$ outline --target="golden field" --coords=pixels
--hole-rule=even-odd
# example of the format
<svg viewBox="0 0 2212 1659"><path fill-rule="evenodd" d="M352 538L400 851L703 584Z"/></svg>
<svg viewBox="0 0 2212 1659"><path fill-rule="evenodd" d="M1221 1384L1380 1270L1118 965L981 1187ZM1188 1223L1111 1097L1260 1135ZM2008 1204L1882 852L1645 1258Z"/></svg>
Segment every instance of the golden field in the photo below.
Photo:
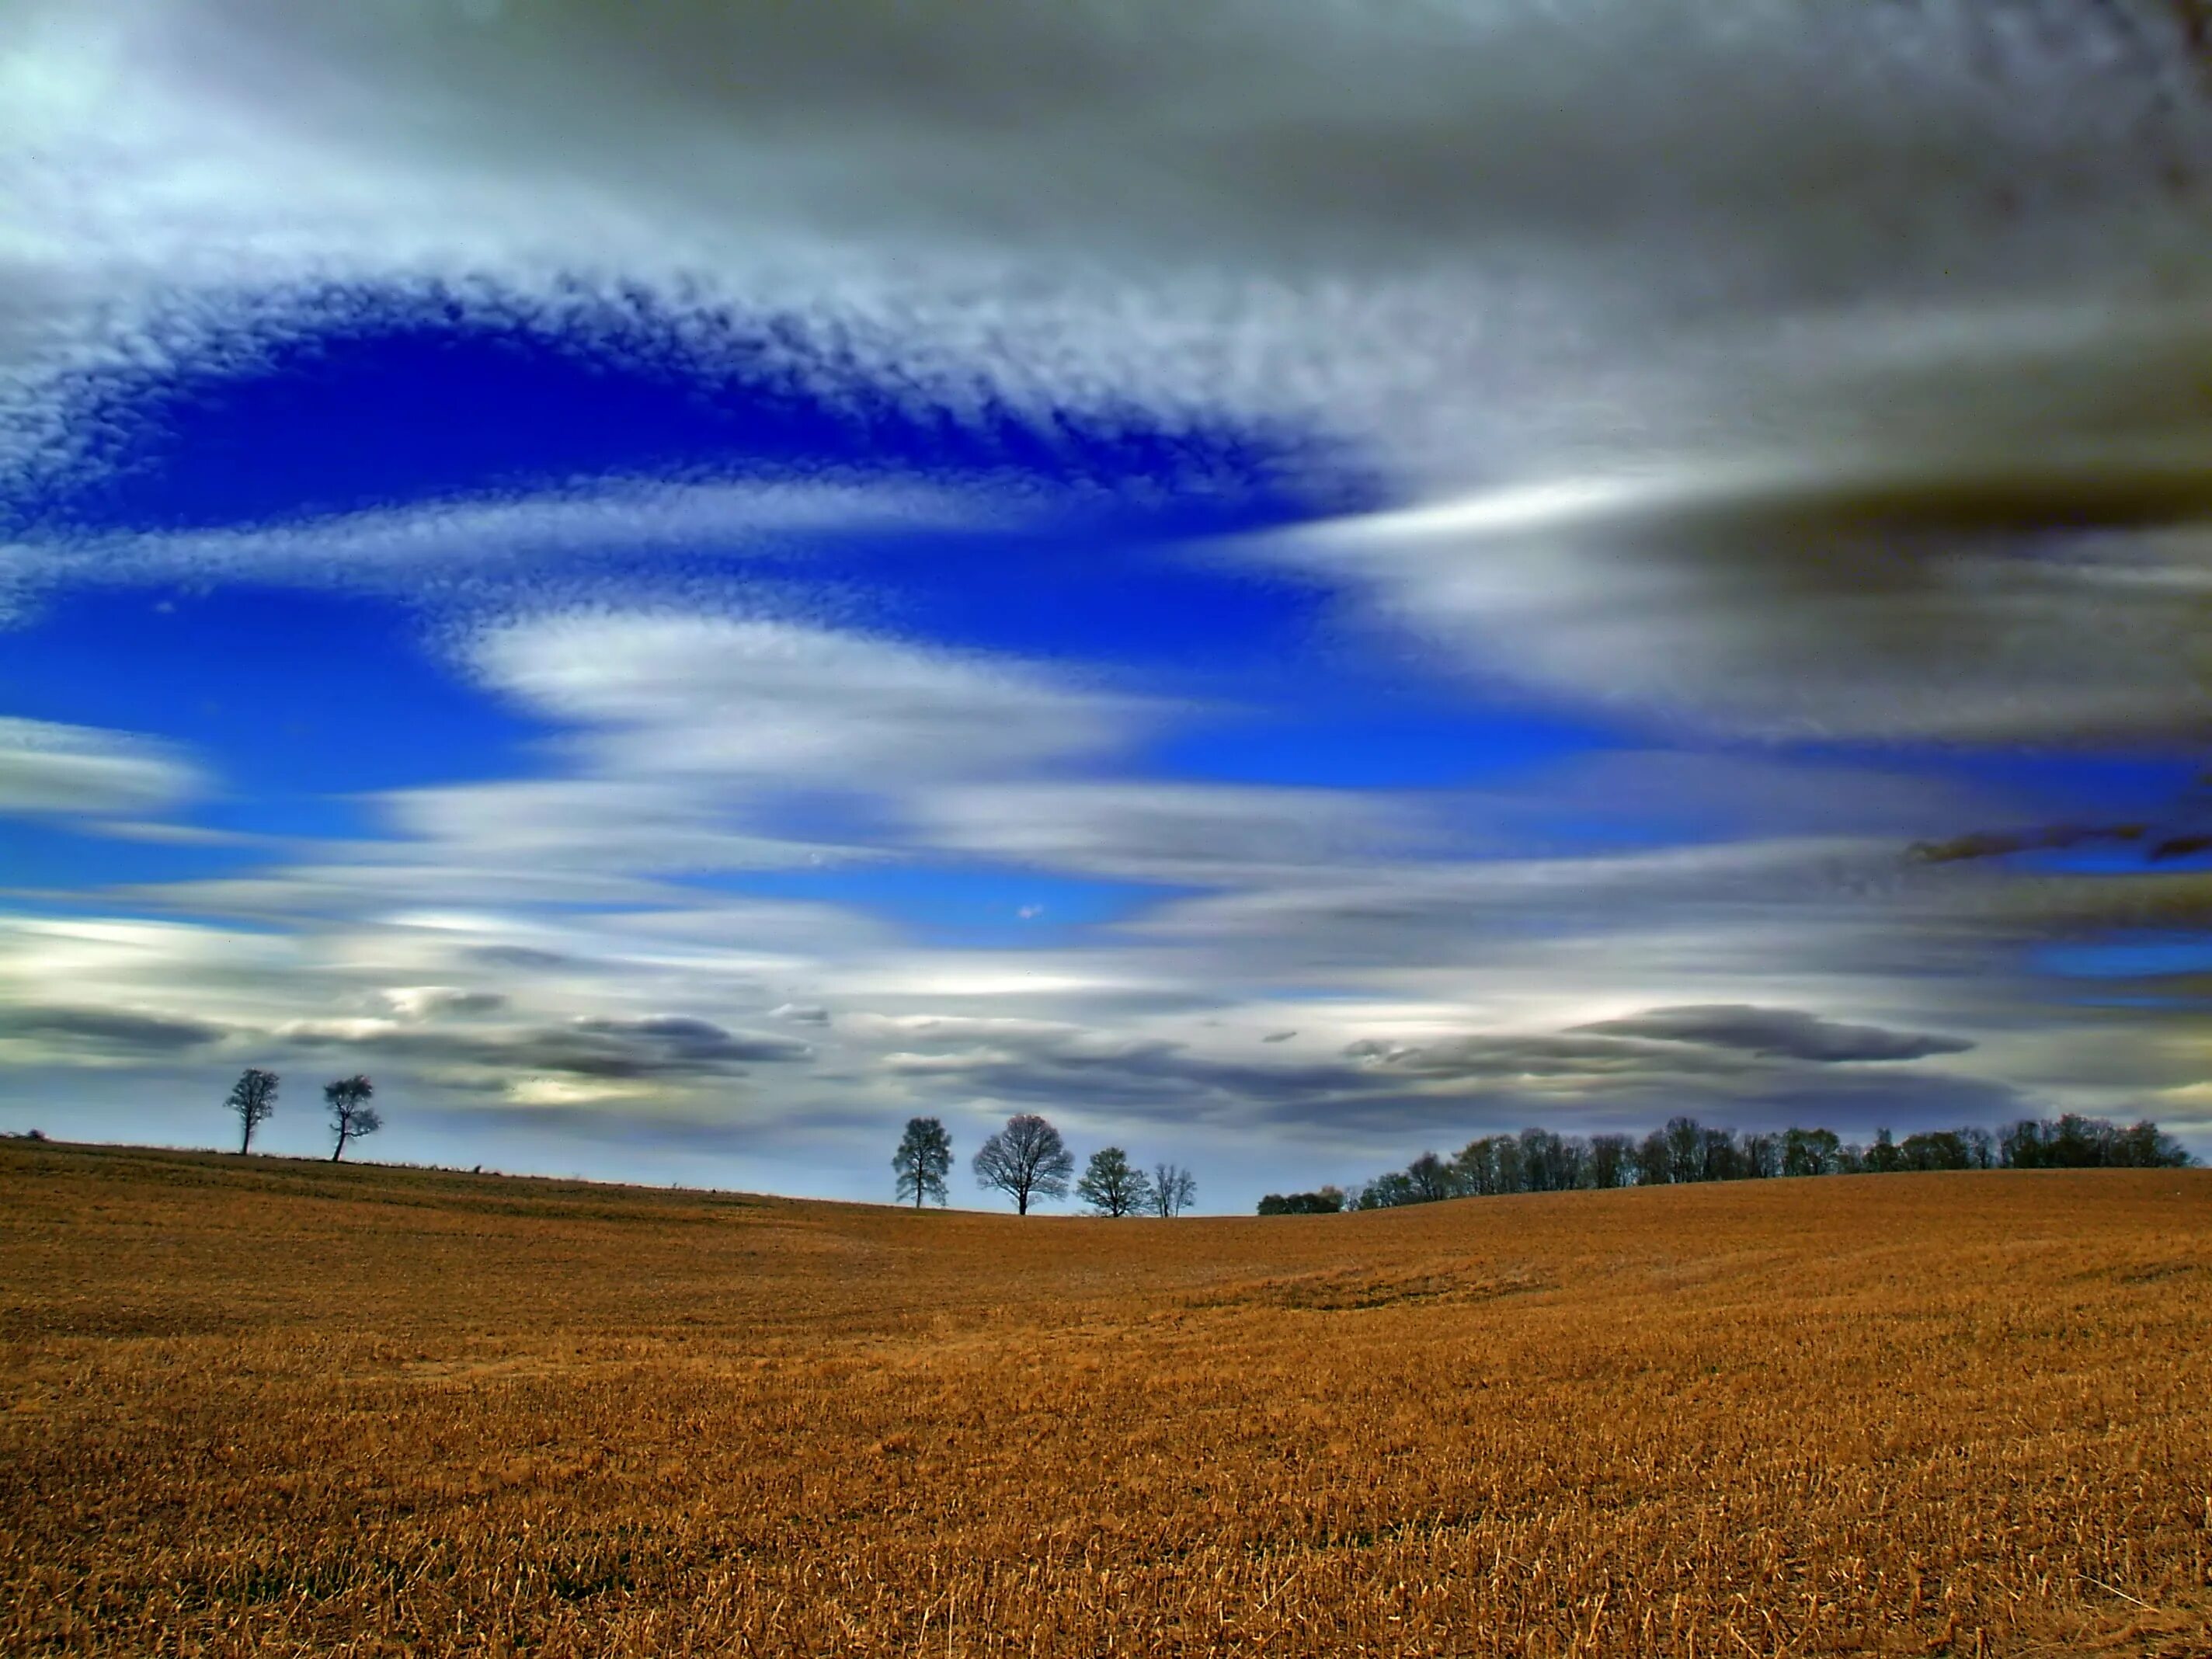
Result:
<svg viewBox="0 0 2212 1659"><path fill-rule="evenodd" d="M717 1655L2212 1653L2212 1171L1911 1175L1499 1198L1346 1216L1115 1222L929 1212L14 1140L0 1152L0 1650L42 1653Z"/></svg>

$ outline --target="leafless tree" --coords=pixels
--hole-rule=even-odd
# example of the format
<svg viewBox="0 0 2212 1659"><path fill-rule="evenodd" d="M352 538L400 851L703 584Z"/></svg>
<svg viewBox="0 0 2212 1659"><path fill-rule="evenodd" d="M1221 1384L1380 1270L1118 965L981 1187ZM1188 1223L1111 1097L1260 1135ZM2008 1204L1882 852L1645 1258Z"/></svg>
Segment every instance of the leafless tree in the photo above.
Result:
<svg viewBox="0 0 2212 1659"><path fill-rule="evenodd" d="M1025 1215L1033 1197L1065 1197L1074 1164L1058 1132L1044 1118L1030 1113L1012 1116L1004 1129L993 1134L978 1152L971 1164L981 1187L1001 1191L1016 1202L1018 1213Z"/></svg>
<svg viewBox="0 0 2212 1659"><path fill-rule="evenodd" d="M1155 1213L1163 1218L1173 1218L1195 1201L1195 1178L1188 1168L1170 1162L1163 1161L1155 1165L1151 1180L1151 1201Z"/></svg>

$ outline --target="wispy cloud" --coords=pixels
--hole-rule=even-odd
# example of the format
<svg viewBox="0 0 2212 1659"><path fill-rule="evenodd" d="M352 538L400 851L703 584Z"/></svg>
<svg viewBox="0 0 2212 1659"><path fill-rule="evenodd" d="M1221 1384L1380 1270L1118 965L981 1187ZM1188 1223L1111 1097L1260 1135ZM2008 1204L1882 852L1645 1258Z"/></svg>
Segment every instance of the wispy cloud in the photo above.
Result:
<svg viewBox="0 0 2212 1659"><path fill-rule="evenodd" d="M199 770L172 745L145 737L45 721L0 717L0 814L124 815L159 811L206 787Z"/></svg>
<svg viewBox="0 0 2212 1659"><path fill-rule="evenodd" d="M96 1064L133 1060L198 1048L218 1041L225 1035L222 1027L201 1021L107 1007L59 1007L26 1004L0 1006L0 1042L17 1044L27 1042L49 1053L68 1054Z"/></svg>
<svg viewBox="0 0 2212 1659"><path fill-rule="evenodd" d="M1076 690L1022 666L799 623L686 615L574 612L519 622L488 630L472 654L487 682L550 714L602 730L610 763L633 774L841 784L931 775L972 775L1104 750L1130 739L1141 707L1134 700Z"/></svg>
<svg viewBox="0 0 2212 1659"><path fill-rule="evenodd" d="M1835 1022L1796 1010L1741 1005L1708 1005L1653 1009L1639 1015L1589 1024L1578 1029L1598 1034L1638 1037L1822 1063L1911 1060L1968 1051L1974 1044L1955 1037Z"/></svg>

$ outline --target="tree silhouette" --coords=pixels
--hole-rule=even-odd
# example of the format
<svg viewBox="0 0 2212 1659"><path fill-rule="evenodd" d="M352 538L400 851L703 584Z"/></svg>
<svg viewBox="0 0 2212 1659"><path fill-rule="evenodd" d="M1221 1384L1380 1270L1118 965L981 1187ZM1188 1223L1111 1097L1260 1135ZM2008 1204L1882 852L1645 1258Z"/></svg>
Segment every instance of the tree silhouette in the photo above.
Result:
<svg viewBox="0 0 2212 1659"><path fill-rule="evenodd" d="M258 1068L247 1068L234 1085L224 1103L240 1118L242 1130L240 1154L247 1153L256 1127L273 1115L279 1080L278 1074Z"/></svg>
<svg viewBox="0 0 2212 1659"><path fill-rule="evenodd" d="M1425 1151L1408 1165L1406 1173L1413 1183L1418 1202L1436 1201L1459 1195L1461 1189L1450 1165L1432 1151Z"/></svg>
<svg viewBox="0 0 2212 1659"><path fill-rule="evenodd" d="M952 1164L951 1139L937 1117L918 1117L909 1120L891 1163L896 1175L896 1198L902 1202L910 1196L918 1210L928 1198L943 1206L948 1200L945 1177Z"/></svg>
<svg viewBox="0 0 2212 1659"><path fill-rule="evenodd" d="M1130 1163L1123 1148L1109 1147L1093 1153L1076 1188L1078 1196L1100 1215L1119 1218L1152 1205L1152 1184L1142 1170Z"/></svg>
<svg viewBox="0 0 2212 1659"><path fill-rule="evenodd" d="M374 1089L368 1076L358 1074L326 1084L323 1091L332 1114L330 1126L337 1136L331 1162L339 1161L348 1140L372 1134L381 1128L380 1115L368 1103Z"/></svg>
<svg viewBox="0 0 2212 1659"><path fill-rule="evenodd" d="M990 1136L971 1163L981 1188L1002 1191L1016 1202L1018 1214L1025 1215L1033 1197L1065 1197L1074 1164L1058 1132L1042 1116L1024 1113L1010 1118L1005 1128Z"/></svg>
<svg viewBox="0 0 2212 1659"><path fill-rule="evenodd" d="M1173 1218L1194 1202L1195 1190L1194 1176L1187 1167L1164 1161L1155 1164L1150 1182L1152 1207L1161 1218Z"/></svg>
<svg viewBox="0 0 2212 1659"><path fill-rule="evenodd" d="M1263 1216L1337 1213L1345 1208L1346 1195L1342 1189L1328 1184L1315 1191L1287 1194L1268 1194L1259 1201L1256 1212Z"/></svg>

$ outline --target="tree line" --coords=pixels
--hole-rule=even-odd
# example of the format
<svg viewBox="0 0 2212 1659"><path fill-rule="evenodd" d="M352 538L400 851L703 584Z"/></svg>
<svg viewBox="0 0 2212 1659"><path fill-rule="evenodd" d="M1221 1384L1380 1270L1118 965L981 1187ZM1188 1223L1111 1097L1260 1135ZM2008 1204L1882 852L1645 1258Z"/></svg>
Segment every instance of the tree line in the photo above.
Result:
<svg viewBox="0 0 2212 1659"><path fill-rule="evenodd" d="M970 1162L980 1188L1001 1193L1025 1216L1033 1201L1067 1196L1075 1161L1058 1131L1041 1115L1021 1113L987 1139ZM1195 1201L1195 1179L1188 1168L1170 1162L1157 1163L1149 1172L1132 1162L1124 1149L1110 1146L1092 1153L1080 1178L1073 1181L1075 1194L1094 1214L1112 1217L1146 1214L1173 1219ZM910 1119L892 1159L898 1201L947 1203L946 1178L954 1163L951 1139L940 1120L932 1116Z"/></svg>
<svg viewBox="0 0 2212 1659"><path fill-rule="evenodd" d="M329 1126L336 1138L331 1162L338 1162L348 1143L378 1132L383 1125L380 1113L369 1103L375 1090L368 1077L357 1074L327 1083L321 1092L331 1115ZM240 1155L248 1153L254 1132L274 1115L281 1079L278 1073L253 1066L246 1070L232 1088L224 1103L240 1119L241 1126Z"/></svg>
<svg viewBox="0 0 2212 1659"><path fill-rule="evenodd" d="M1352 1193L1328 1186L1311 1194L1270 1194L1260 1201L1261 1215L1395 1207L1466 1196L1844 1174L2002 1169L2160 1168L2185 1166L2194 1161L2179 1143L2148 1119L2126 1126L2069 1113L2056 1119L2022 1119L1995 1131L1978 1127L1915 1133L1899 1141L1885 1127L1870 1144L1847 1143L1830 1129L1792 1127L1780 1132L1741 1133L1680 1115L1640 1138L1630 1134L1565 1135L1538 1127L1476 1139L1449 1158L1425 1151L1403 1169L1377 1176Z"/></svg>

